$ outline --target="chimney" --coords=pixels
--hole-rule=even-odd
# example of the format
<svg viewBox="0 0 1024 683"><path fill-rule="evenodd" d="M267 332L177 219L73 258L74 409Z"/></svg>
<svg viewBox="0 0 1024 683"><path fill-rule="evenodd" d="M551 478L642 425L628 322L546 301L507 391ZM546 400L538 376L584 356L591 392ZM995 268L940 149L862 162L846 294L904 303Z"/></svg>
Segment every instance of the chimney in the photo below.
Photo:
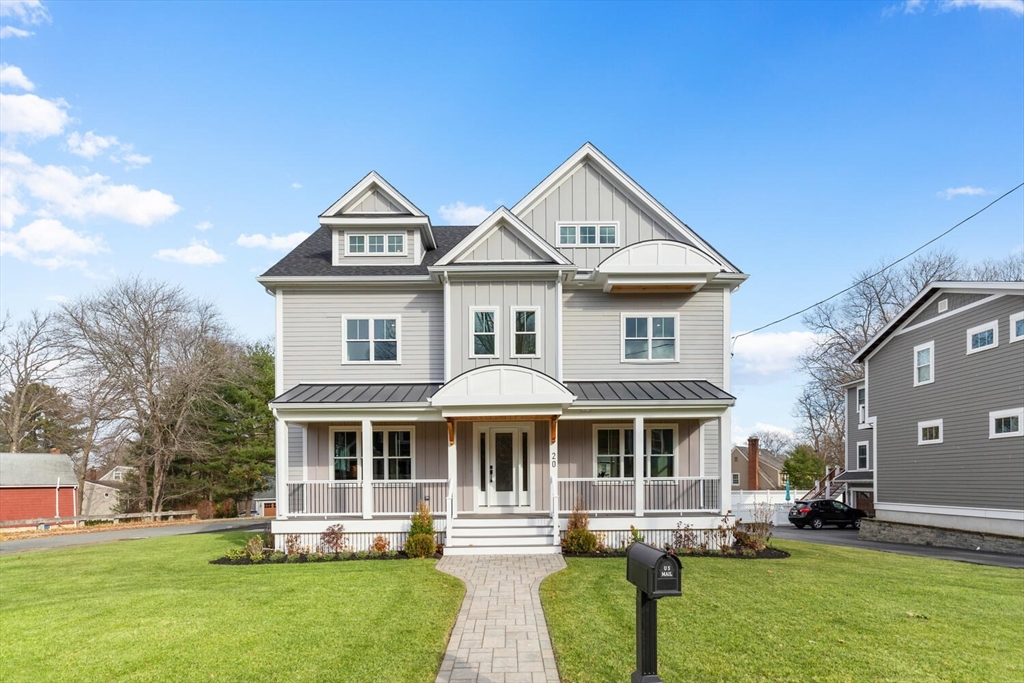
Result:
<svg viewBox="0 0 1024 683"><path fill-rule="evenodd" d="M50 448L49 453L52 454L60 454L61 452L59 448Z"/></svg>
<svg viewBox="0 0 1024 683"><path fill-rule="evenodd" d="M759 467L759 439L751 436L748 440L748 490L760 490L758 477Z"/></svg>

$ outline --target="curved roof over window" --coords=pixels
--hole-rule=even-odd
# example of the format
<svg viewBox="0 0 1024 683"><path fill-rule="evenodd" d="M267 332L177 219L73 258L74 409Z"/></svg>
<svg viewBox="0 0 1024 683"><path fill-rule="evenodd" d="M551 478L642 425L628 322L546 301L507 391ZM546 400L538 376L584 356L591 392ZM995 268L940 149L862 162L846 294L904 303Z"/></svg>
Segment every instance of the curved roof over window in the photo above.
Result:
<svg viewBox="0 0 1024 683"><path fill-rule="evenodd" d="M510 365L489 365L468 371L452 379L437 391L430 399L431 405L441 408L443 416L498 415L558 415L577 398L561 383L547 375L526 367Z"/></svg>
<svg viewBox="0 0 1024 683"><path fill-rule="evenodd" d="M631 245L617 251L602 262L595 271L596 280L603 283L605 292L684 291L696 291L725 269L723 264L709 253L695 246L669 240L649 240Z"/></svg>

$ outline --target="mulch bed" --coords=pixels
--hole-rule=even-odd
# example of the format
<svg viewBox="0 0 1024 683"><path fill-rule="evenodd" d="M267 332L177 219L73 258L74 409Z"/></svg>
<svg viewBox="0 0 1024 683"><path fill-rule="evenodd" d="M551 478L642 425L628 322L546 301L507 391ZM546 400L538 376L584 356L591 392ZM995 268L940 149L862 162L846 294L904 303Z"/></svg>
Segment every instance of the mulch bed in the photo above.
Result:
<svg viewBox="0 0 1024 683"><path fill-rule="evenodd" d="M226 557L221 557L210 561L210 564L239 566L245 565L282 564L317 563L347 561L360 561L367 560L371 561L386 560L403 560L414 559L400 551L394 554L390 553L367 555L353 553L333 555L329 554L311 558L306 554L298 554L299 559L287 560L288 556L273 558L265 557L262 561L254 562L248 557L234 559ZM442 555L439 551L430 557L441 560Z"/></svg>
<svg viewBox="0 0 1024 683"><path fill-rule="evenodd" d="M731 553L724 555L720 552L710 551L700 551L675 553L681 558L694 557L710 557L734 559L747 559L751 560L762 559L782 559L789 558L791 554L776 548L768 547L758 552L736 553ZM627 549L610 549L604 551L589 553L577 553L563 552L563 557L580 557L593 558L626 557Z"/></svg>

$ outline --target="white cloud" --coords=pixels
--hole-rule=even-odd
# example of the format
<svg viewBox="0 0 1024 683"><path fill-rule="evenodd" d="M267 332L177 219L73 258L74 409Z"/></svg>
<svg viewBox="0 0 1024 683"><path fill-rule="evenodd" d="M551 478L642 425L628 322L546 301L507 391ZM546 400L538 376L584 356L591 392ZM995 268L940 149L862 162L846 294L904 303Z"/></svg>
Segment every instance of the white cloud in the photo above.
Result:
<svg viewBox="0 0 1024 683"><path fill-rule="evenodd" d="M795 331L791 332L773 332L748 334L737 339L733 350L732 367L733 374L732 379L734 385L748 385L767 384L786 378L796 371L797 358L804 353L815 339L816 335L809 331Z"/></svg>
<svg viewBox="0 0 1024 683"><path fill-rule="evenodd" d="M1024 16L1024 0L943 0L940 8L944 11L948 11L972 7L982 10L1005 10L1010 12L1019 16Z"/></svg>
<svg viewBox="0 0 1024 683"><path fill-rule="evenodd" d="M30 79L27 78L19 67L6 64L7 63L0 63L0 87L4 86L17 88L23 90L30 91L34 90L35 86Z"/></svg>
<svg viewBox="0 0 1024 683"><path fill-rule="evenodd" d="M447 205L440 205L439 212L442 218L452 224L459 225L478 225L493 212L482 206L470 206L461 201L456 201L455 203Z"/></svg>
<svg viewBox="0 0 1024 683"><path fill-rule="evenodd" d="M116 156L112 156L111 160L116 162L120 161L126 164L125 168L130 170L139 168L147 164L151 163L152 159L150 156L142 155L133 152L130 152L120 155L120 159ZM126 148L131 149L130 144Z"/></svg>
<svg viewBox="0 0 1024 683"><path fill-rule="evenodd" d="M300 189L304 186L302 184L297 182L294 182L290 184L293 189Z"/></svg>
<svg viewBox="0 0 1024 683"><path fill-rule="evenodd" d="M66 227L60 221L53 219L39 219L25 226L16 232L8 232L0 231L0 255L7 255L32 264L52 270L64 267L76 267L84 269L87 262L72 257L84 254L94 254L107 251L100 237L89 236Z"/></svg>
<svg viewBox="0 0 1024 683"><path fill-rule="evenodd" d="M25 30L11 26L0 26L0 39L15 38L22 38L34 35L34 32Z"/></svg>
<svg viewBox="0 0 1024 683"><path fill-rule="evenodd" d="M65 110L69 106L63 99L49 100L30 94L17 95L0 93L0 132L12 134L24 134L36 137L47 137L61 134L70 120Z"/></svg>
<svg viewBox="0 0 1024 683"><path fill-rule="evenodd" d="M177 249L161 249L154 254L155 258L166 261L190 265L211 265L225 261L225 257L209 247L205 241L192 240L189 247Z"/></svg>
<svg viewBox="0 0 1024 683"><path fill-rule="evenodd" d="M249 235L243 234L238 237L236 241L237 245L250 248L264 248L274 250L289 250L295 247L309 236L309 233L301 232L295 232L288 235L280 236L273 234L268 237L262 234L257 234Z"/></svg>
<svg viewBox="0 0 1024 683"><path fill-rule="evenodd" d="M47 10L40 0L2 0L0 3L0 17L12 17L24 24L36 25L50 22L51 18Z"/></svg>
<svg viewBox="0 0 1024 683"><path fill-rule="evenodd" d="M746 446L748 442L748 438L755 432L772 432L780 434L791 440L796 440L796 434L793 430L764 422L755 422L754 427L749 427L733 422L731 430L731 440L733 445Z"/></svg>
<svg viewBox="0 0 1024 683"><path fill-rule="evenodd" d="M171 195L155 190L142 190L131 184L118 185L111 183L109 178L100 174L81 176L66 167L36 165L28 156L7 149L0 156L0 184L5 202L12 196L16 202L12 207L5 207L0 217L0 225L8 227L13 224L13 216L26 212L24 194L44 204L40 213L51 213L83 220L94 216L111 218L135 225L147 226L170 217L180 210Z"/></svg>
<svg viewBox="0 0 1024 683"><path fill-rule="evenodd" d="M208 221L203 221L195 225L195 229L199 231L205 231L209 230L214 227L212 223Z"/></svg>
<svg viewBox="0 0 1024 683"><path fill-rule="evenodd" d="M71 133L66 140L68 150L73 154L84 157L88 159L92 159L99 155L104 153L108 148L119 146L118 140L116 136L100 136L95 134L94 131L89 131L82 135L76 131Z"/></svg>
<svg viewBox="0 0 1024 683"><path fill-rule="evenodd" d="M69 297L62 295L49 295L45 297L47 301L51 301L57 303L63 304L72 301Z"/></svg>
<svg viewBox="0 0 1024 683"><path fill-rule="evenodd" d="M988 191L979 187L964 186L955 188L951 187L937 193L938 197L948 200L958 196L976 196L988 194Z"/></svg>

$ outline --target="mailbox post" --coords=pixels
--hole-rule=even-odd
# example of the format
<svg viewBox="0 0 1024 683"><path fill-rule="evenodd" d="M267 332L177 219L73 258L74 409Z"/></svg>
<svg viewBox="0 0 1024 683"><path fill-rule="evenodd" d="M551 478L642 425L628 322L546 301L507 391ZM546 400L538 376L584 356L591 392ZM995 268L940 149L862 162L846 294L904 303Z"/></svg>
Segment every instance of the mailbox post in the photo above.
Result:
<svg viewBox="0 0 1024 683"><path fill-rule="evenodd" d="M631 683L663 683L657 672L657 600L663 597L681 596L681 563L676 556L644 543L636 542L627 550L627 579L636 586L637 603L636 614L636 646L637 666L631 677Z"/></svg>

